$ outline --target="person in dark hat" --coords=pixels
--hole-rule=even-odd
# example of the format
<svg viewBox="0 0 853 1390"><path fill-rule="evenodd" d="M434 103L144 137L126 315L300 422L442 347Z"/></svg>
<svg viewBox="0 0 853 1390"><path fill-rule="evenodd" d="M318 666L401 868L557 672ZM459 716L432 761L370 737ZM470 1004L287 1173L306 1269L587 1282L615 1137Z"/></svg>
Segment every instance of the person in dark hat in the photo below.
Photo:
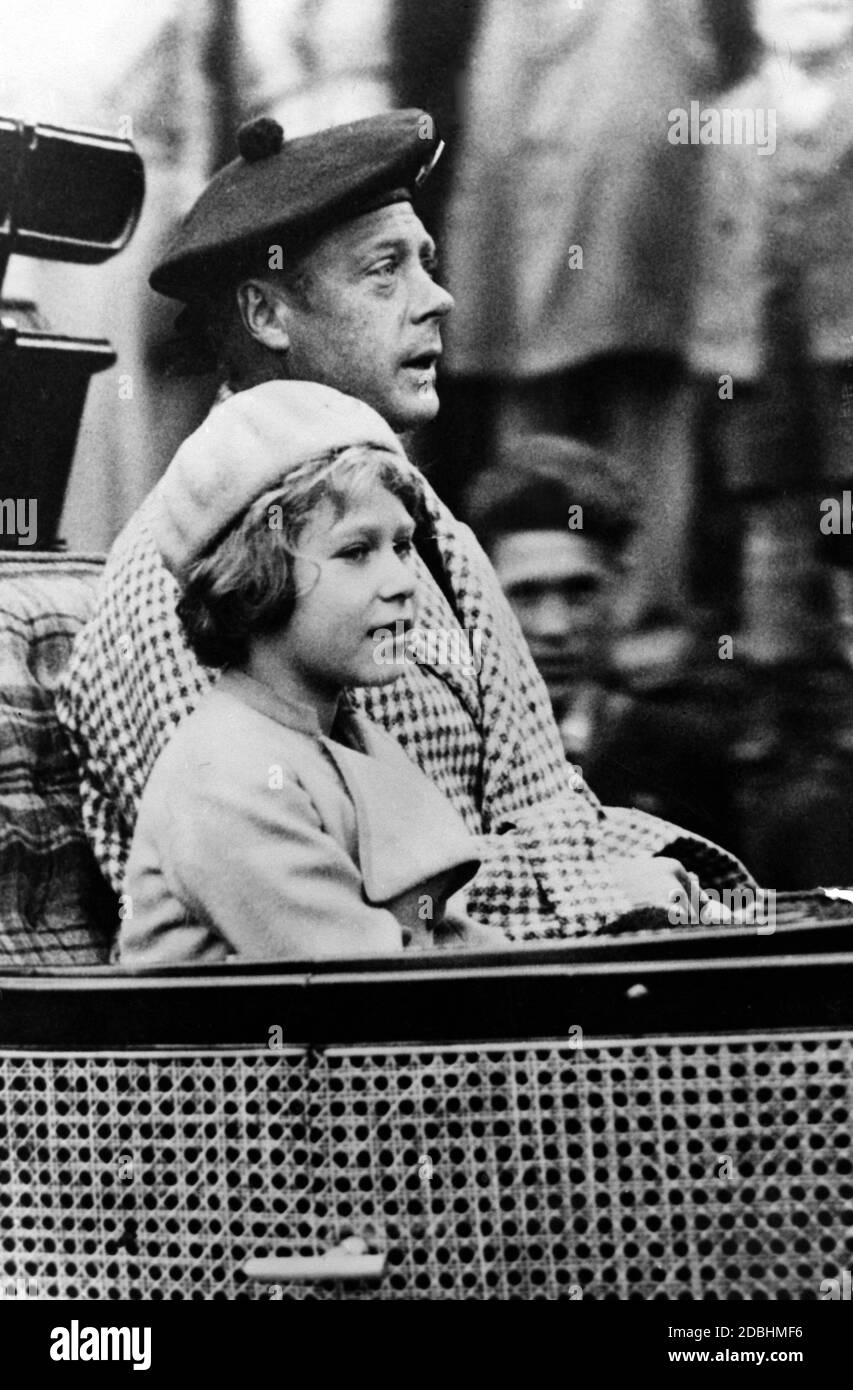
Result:
<svg viewBox="0 0 853 1390"><path fill-rule="evenodd" d="M154 289L187 304L177 326L189 349L182 354L183 369L216 367L231 389L241 389L275 377L316 380L363 399L401 431L430 420L438 409L434 372L441 350L439 323L454 301L433 279L436 247L412 209L412 188L424 180L442 148L430 116L416 111L398 111L286 142L277 122L263 118L243 128L238 137L240 156L214 177L181 224L149 281ZM407 313L401 314L400 284L404 285Z"/></svg>
<svg viewBox="0 0 853 1390"><path fill-rule="evenodd" d="M442 323L453 299L435 280L435 248L411 201L440 154L440 139L427 112L394 111L288 142L272 121L258 121L240 134L240 156L214 177L184 220L151 278L153 288L186 304L182 326L193 335L202 329L220 367L223 397L276 378L304 379L332 387L371 405L398 434L432 419L438 409L436 378ZM742 865L718 847L637 811L604 810L588 788L570 776L543 683L483 551L423 481L424 508L413 557L421 627L434 635L396 684L347 691L352 708L386 728L453 803L469 830L481 836L482 864L466 904L469 915L515 939L560 938L601 931L638 904L667 905L693 872L715 889L750 881ZM84 817L96 855L116 891L120 892L141 795L154 762L177 724L193 711L214 677L187 648L176 613L177 587L155 543L150 496L117 539L107 565L99 608L76 640L57 706L79 759ZM478 661L461 659L476 646Z"/></svg>
<svg viewBox="0 0 853 1390"><path fill-rule="evenodd" d="M579 757L587 740L572 732L583 727L594 691L599 689L611 657L616 617L615 604L626 568L626 548L636 526L637 507L628 475L609 454L582 441L562 436L527 434L503 447L498 464L479 474L464 496L463 512L484 547L521 626L537 666L545 681L568 754Z"/></svg>

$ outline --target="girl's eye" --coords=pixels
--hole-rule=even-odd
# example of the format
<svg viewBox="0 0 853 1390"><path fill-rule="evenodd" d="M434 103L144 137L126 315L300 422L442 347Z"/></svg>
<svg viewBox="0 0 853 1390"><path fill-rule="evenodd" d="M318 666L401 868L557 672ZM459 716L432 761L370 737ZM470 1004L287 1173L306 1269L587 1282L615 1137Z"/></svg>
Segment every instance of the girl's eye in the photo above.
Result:
<svg viewBox="0 0 853 1390"><path fill-rule="evenodd" d="M351 561L358 562L364 559L368 553L368 546L364 544L350 546L340 553L340 558Z"/></svg>
<svg viewBox="0 0 853 1390"><path fill-rule="evenodd" d="M395 543L395 550L397 554L404 558L408 558L412 556L414 552L414 544L413 539L409 538L400 540Z"/></svg>

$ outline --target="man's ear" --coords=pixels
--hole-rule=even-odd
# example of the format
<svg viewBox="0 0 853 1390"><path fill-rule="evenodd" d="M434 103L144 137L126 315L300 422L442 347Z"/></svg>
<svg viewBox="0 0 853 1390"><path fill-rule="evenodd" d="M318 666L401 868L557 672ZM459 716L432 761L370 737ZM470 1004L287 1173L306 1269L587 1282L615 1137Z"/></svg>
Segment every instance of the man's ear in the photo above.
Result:
<svg viewBox="0 0 853 1390"><path fill-rule="evenodd" d="M261 279L248 279L239 284L236 292L238 308L245 329L252 337L266 348L281 352L289 350L290 344L288 307L280 294L275 292L270 285Z"/></svg>

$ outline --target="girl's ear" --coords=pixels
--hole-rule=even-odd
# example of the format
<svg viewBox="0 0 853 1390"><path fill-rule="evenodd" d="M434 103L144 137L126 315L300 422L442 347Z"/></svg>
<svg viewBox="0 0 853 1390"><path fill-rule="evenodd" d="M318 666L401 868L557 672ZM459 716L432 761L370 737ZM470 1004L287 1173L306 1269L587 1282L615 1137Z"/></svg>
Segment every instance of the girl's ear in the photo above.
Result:
<svg viewBox="0 0 853 1390"><path fill-rule="evenodd" d="M248 279L239 285L236 292L241 319L246 331L263 346L274 351L284 352L289 350L290 341L287 305L281 295L262 279Z"/></svg>

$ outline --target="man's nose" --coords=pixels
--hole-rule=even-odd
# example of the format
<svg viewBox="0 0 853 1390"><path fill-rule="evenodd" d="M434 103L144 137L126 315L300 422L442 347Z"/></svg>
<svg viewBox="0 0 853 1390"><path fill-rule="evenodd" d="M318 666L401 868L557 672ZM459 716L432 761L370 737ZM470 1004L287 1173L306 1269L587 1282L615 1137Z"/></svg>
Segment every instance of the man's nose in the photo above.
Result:
<svg viewBox="0 0 853 1390"><path fill-rule="evenodd" d="M422 272L425 282L422 296L420 296L415 314L416 319L436 318L440 319L446 316L453 307L455 302L450 292L436 282L424 269Z"/></svg>
<svg viewBox="0 0 853 1390"><path fill-rule="evenodd" d="M559 593L554 593L542 597L529 615L529 627L538 637L561 638L577 629L578 625L571 607Z"/></svg>

